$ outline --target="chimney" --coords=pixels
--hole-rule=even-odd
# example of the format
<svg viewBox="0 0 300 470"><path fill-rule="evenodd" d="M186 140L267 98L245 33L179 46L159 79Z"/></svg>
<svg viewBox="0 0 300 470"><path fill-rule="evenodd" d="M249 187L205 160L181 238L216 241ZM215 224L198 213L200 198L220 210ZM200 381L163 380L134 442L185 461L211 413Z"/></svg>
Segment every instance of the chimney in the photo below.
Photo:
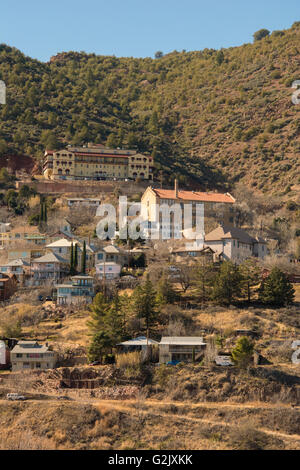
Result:
<svg viewBox="0 0 300 470"><path fill-rule="evenodd" d="M176 178L174 184L175 195L175 199L179 198L178 197L178 181Z"/></svg>

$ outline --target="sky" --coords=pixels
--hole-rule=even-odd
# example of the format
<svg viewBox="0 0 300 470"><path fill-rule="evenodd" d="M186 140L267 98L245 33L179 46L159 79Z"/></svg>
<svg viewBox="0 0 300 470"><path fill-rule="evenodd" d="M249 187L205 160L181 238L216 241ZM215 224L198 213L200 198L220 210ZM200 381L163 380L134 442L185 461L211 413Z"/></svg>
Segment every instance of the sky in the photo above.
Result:
<svg viewBox="0 0 300 470"><path fill-rule="evenodd" d="M118 57L153 57L156 51L169 52L187 50L186 51L236 46L251 42L253 33L264 27L271 31L289 28L296 21L300 21L300 0L120 0L12 0L0 3L0 42L16 47L27 55L42 61L48 61L51 56L63 51L82 51L104 55L114 55Z"/></svg>

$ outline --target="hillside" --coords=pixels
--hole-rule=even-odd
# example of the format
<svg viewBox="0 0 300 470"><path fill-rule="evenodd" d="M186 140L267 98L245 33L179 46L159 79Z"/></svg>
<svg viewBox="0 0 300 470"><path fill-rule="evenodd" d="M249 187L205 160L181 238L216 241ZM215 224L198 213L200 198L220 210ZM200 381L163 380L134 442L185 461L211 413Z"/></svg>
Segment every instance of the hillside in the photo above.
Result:
<svg viewBox="0 0 300 470"><path fill-rule="evenodd" d="M114 147L137 147L140 151L154 153L157 171L163 168L165 184L176 174L182 183L196 184L204 189L220 187L231 189L235 182L241 180L259 191L280 193L289 191L291 185L299 183L300 167L300 106L291 104L292 82L300 77L299 65L300 59L300 25L298 21L289 30L273 32L270 36L254 43L218 51L210 49L188 52L174 52L157 59L120 58L73 52L58 54L45 64L25 56L19 51L6 45L0 45L0 78L7 83L7 104L0 109L0 158L10 154L31 155L40 160L44 148L58 147L67 143L80 144L91 141Z"/></svg>

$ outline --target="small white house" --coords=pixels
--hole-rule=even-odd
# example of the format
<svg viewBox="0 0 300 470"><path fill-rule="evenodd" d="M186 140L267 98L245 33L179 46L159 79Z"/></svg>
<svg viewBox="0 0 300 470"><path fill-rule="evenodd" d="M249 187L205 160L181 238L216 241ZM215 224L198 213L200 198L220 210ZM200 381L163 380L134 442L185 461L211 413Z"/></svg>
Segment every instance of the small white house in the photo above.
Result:
<svg viewBox="0 0 300 470"><path fill-rule="evenodd" d="M162 337L159 346L159 363L166 363L174 361L178 361L191 362L194 356L196 360L203 355L203 352L207 344L203 341L203 337L185 337Z"/></svg>
<svg viewBox="0 0 300 470"><path fill-rule="evenodd" d="M121 265L117 263L113 262L104 262L96 264L95 269L96 267L96 275L98 279L104 279L111 280L116 279L120 277L121 269Z"/></svg>
<svg viewBox="0 0 300 470"><path fill-rule="evenodd" d="M139 336L139 337L128 340L117 344L120 348L122 350L125 352L138 351L146 351L147 349L147 338L144 336ZM160 344L156 341L149 338L148 339L148 346L152 347L153 345L157 345Z"/></svg>

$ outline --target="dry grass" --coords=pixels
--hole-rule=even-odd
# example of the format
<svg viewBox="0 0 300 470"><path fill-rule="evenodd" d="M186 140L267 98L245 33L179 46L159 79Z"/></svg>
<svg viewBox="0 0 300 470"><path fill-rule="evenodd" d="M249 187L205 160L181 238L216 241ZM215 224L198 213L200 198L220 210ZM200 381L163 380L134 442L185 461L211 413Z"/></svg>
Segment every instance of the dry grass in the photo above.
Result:
<svg viewBox="0 0 300 470"><path fill-rule="evenodd" d="M141 364L141 356L140 352L134 351L136 352L132 352L121 354L116 355L116 363L117 367L121 369L132 368L139 368Z"/></svg>

